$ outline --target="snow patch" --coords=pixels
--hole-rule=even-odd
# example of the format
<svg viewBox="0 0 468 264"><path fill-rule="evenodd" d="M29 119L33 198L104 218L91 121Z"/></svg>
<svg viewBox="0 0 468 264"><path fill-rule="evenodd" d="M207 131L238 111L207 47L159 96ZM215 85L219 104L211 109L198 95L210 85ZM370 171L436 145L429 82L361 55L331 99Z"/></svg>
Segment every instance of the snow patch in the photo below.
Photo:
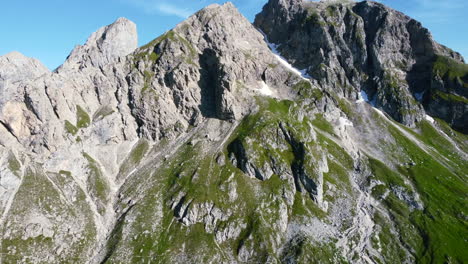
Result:
<svg viewBox="0 0 468 264"><path fill-rule="evenodd" d="M346 118L342 117L340 117L339 120L339 126L346 127L344 126L349 126L353 127L354 126L352 122Z"/></svg>
<svg viewBox="0 0 468 264"><path fill-rule="evenodd" d="M385 114L379 109L378 108L374 108L375 111L382 116L382 117L387 118Z"/></svg>
<svg viewBox="0 0 468 264"><path fill-rule="evenodd" d="M306 73L307 71L307 69L301 70L300 70L294 67L283 57L281 55L278 51L277 49L279 46L275 44L267 42L268 45L279 62L289 70L299 76L303 79L305 80L309 80L309 78L312 78Z"/></svg>
<svg viewBox="0 0 468 264"><path fill-rule="evenodd" d="M368 103L374 107L376 106L376 95L371 101L369 98L368 94L363 90L361 90L358 96L358 100L355 102L358 103L366 102Z"/></svg>
<svg viewBox="0 0 468 264"><path fill-rule="evenodd" d="M274 91L263 81L261 81L260 84L260 89L258 89L259 92L264 95L268 96L272 96L274 95Z"/></svg>
<svg viewBox="0 0 468 264"><path fill-rule="evenodd" d="M435 121L431 116L427 115L425 115L425 119L431 123L434 123Z"/></svg>
<svg viewBox="0 0 468 264"><path fill-rule="evenodd" d="M128 175L129 176L133 174L138 170L136 168L132 170Z"/></svg>
<svg viewBox="0 0 468 264"><path fill-rule="evenodd" d="M279 45L272 43L269 42L265 33L260 30L259 29L260 33L264 36L265 41L271 50L274 55L280 63L292 72L299 76L303 79L308 81L312 77L311 76L307 74L307 69L300 70L291 65L285 58L281 56L280 52L278 51Z"/></svg>
<svg viewBox="0 0 468 264"><path fill-rule="evenodd" d="M368 96L366 92L363 90L361 90L358 96L359 96L357 101L355 102L359 103L364 102L369 102Z"/></svg>

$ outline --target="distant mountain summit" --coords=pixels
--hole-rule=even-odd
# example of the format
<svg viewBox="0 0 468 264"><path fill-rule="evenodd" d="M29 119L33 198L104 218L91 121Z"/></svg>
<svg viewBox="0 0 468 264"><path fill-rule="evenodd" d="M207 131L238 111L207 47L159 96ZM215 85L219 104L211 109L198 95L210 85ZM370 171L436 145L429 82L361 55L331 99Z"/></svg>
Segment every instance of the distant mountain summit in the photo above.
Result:
<svg viewBox="0 0 468 264"><path fill-rule="evenodd" d="M467 70L464 60L460 54L435 42L427 29L413 19L382 4L370 1L355 2L351 1L327 1L315 2L296 0L289 1L270 1L256 17L255 25L267 34L269 40L279 45L279 51L296 66L308 69L308 73L316 78L324 89L330 89L348 98L356 98L360 91L366 92L373 103L399 122L411 126L424 118L425 110L432 116L443 119L457 129L466 133L468 121L466 102Z"/></svg>
<svg viewBox="0 0 468 264"><path fill-rule="evenodd" d="M39 61L25 56L20 53L15 51L0 57L0 86L3 89L7 89L2 86L7 82L12 83L38 77L49 72L49 70Z"/></svg>
<svg viewBox="0 0 468 264"><path fill-rule="evenodd" d="M83 46L76 46L69 56L67 58L64 64L60 66L57 70L59 73L61 71L82 69L88 67L94 67L98 68L114 62L120 57L126 56L135 50L138 44L138 40L136 26L134 23L125 18L119 18L112 24L102 28L91 35Z"/></svg>
<svg viewBox="0 0 468 264"><path fill-rule="evenodd" d="M51 72L39 62L15 52L0 57L0 263L462 263L467 262L467 208L466 204L468 160L467 99L468 68L460 54L435 42L428 31L418 22L397 11L375 2L270 0L252 24L230 3L210 5L144 46L137 48L136 25L123 17L92 34L84 45L76 46L62 66Z"/></svg>

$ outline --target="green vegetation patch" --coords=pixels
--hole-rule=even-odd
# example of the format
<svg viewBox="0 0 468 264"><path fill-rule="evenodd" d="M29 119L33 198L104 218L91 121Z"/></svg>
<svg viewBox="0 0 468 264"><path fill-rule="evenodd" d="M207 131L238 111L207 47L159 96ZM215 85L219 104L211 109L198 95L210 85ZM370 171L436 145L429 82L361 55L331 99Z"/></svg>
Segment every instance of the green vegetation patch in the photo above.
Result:
<svg viewBox="0 0 468 264"><path fill-rule="evenodd" d="M174 41L178 41L182 43L188 49L189 57L187 61L192 64L195 64L191 58L195 57L197 53L196 50L190 42L172 30L171 30L138 49L138 53L134 54L134 61L136 62L142 60L146 60L155 63L159 60L162 54L156 52L156 47L164 41L167 40Z"/></svg>
<svg viewBox="0 0 468 264"><path fill-rule="evenodd" d="M65 120L65 129L69 134L76 135L78 133L79 129L77 127L67 120Z"/></svg>
<svg viewBox="0 0 468 264"><path fill-rule="evenodd" d="M310 12L309 10L310 14L304 19L303 23L306 24L311 24L318 25L322 26L322 27L327 25L327 24L323 19L317 12L314 11Z"/></svg>
<svg viewBox="0 0 468 264"><path fill-rule="evenodd" d="M388 89L384 92L387 94L394 95L394 94L398 94L400 89L400 80L391 73L387 72L384 75L384 80L387 85Z"/></svg>
<svg viewBox="0 0 468 264"><path fill-rule="evenodd" d="M443 131L445 130L446 136L441 132L428 121L425 120L417 124L417 133L412 132L419 140L432 147L436 156L446 160L454 168L460 168L460 173L463 171L468 171L468 164L465 158L458 154L458 148L468 152L468 136L455 131L449 127L444 127L444 122L437 120L438 127ZM454 141L450 141L446 137L450 137Z"/></svg>
<svg viewBox="0 0 468 264"><path fill-rule="evenodd" d="M441 98L442 99L449 102L461 103L468 104L468 99L465 97L461 96L451 93L444 92L439 90L432 90L432 95L433 99Z"/></svg>
<svg viewBox="0 0 468 264"><path fill-rule="evenodd" d="M69 171L61 170L59 172L60 175L68 176L66 177L71 177L72 175L73 174Z"/></svg>
<svg viewBox="0 0 468 264"><path fill-rule="evenodd" d="M336 6L330 5L328 6L327 6L325 11L327 16L331 17L338 16L339 14Z"/></svg>
<svg viewBox="0 0 468 264"><path fill-rule="evenodd" d="M9 152L8 157L8 167L15 175L19 177L20 176L19 174L21 170L21 164L17 159L15 155L11 152Z"/></svg>
<svg viewBox="0 0 468 264"><path fill-rule="evenodd" d="M121 178L126 176L126 174L130 172L130 170L134 168L139 165L144 156L148 151L149 147L149 142L144 139L140 139L136 144L131 151L129 155L121 165L118 178Z"/></svg>
<svg viewBox="0 0 468 264"><path fill-rule="evenodd" d="M408 258L408 257L405 251L396 241L400 241L400 237L392 231L391 220L382 215L380 212L376 211L373 217L374 222L378 225L378 231L373 233L373 236L371 240L374 248L379 249L383 256L386 261L385 263L400 263L404 259ZM411 235L415 235L414 230L404 235L405 239L409 239ZM412 246L416 246L423 241L419 240ZM378 263L382 263L379 259L375 258L374 260Z"/></svg>
<svg viewBox="0 0 468 264"><path fill-rule="evenodd" d="M150 71L145 70L144 73L144 85L141 92L144 93L151 87L151 83L153 79L154 73Z"/></svg>
<svg viewBox="0 0 468 264"><path fill-rule="evenodd" d="M149 58L152 62L156 62L160 57L160 54L157 54L157 53L153 51L153 52L150 53Z"/></svg>
<svg viewBox="0 0 468 264"><path fill-rule="evenodd" d="M191 43L183 37L178 34L177 35L178 40L184 44L189 50L191 58L192 57L194 57L197 53L195 49Z"/></svg>
<svg viewBox="0 0 468 264"><path fill-rule="evenodd" d="M457 61L451 58L443 56L437 56L435 61L433 65L433 74L439 75L439 76L443 77L447 76L450 80L454 80L459 79L466 85L468 76L468 64L464 64Z"/></svg>
<svg viewBox="0 0 468 264"><path fill-rule="evenodd" d="M165 33L153 40L148 43L140 48L139 47L140 52L141 50L145 50L149 48L154 47L166 39L175 40L175 32L171 30Z"/></svg>
<svg viewBox="0 0 468 264"><path fill-rule="evenodd" d="M405 237L405 241L412 242L412 246L416 250L415 257L422 263L441 263L445 262L462 263L467 262L466 250L468 243L464 238L468 236L468 230L466 226L466 217L468 213L466 193L468 193L468 187L466 181L466 169L449 169L439 162L436 156L428 154L421 149L413 142L395 128L388 126L389 131L395 139L397 145L401 147L399 154L414 162L415 166L402 166L398 168L399 172L412 181L424 205L424 210L409 211L406 205L395 203L395 208L391 208L400 233L405 234L412 230L418 231ZM382 173L388 175L389 171Z"/></svg>
<svg viewBox="0 0 468 264"><path fill-rule="evenodd" d="M335 241L331 242L323 243L318 242L306 236L299 235L292 240L288 242L283 250L280 263L310 263L333 264L343 264L348 263L343 256L341 251L337 249L334 243Z"/></svg>
<svg viewBox="0 0 468 264"><path fill-rule="evenodd" d="M88 162L87 169L88 167L88 177L87 186L88 190L92 195L97 200L98 210L103 215L105 208L105 206L108 201L110 189L109 185L100 168L100 166L88 153L82 152L83 156Z"/></svg>
<svg viewBox="0 0 468 264"><path fill-rule="evenodd" d="M80 106L78 104L76 107L77 111L76 113L77 123L76 127L79 129L88 127L91 123L91 119L87 112Z"/></svg>
<svg viewBox="0 0 468 264"><path fill-rule="evenodd" d="M464 134L452 129L447 123L447 122L441 119L435 118L434 119L436 120L436 124L439 129L453 140L457 145L457 146L465 152L468 153L468 135Z"/></svg>
<svg viewBox="0 0 468 264"><path fill-rule="evenodd" d="M313 88L311 83L310 82L305 80L301 80L301 81L294 85L292 89L298 93L298 95L304 98L309 98L317 100L321 100L324 96L323 92L319 89L317 88Z"/></svg>
<svg viewBox="0 0 468 264"><path fill-rule="evenodd" d="M95 122L101 120L110 115L114 113L115 111L113 110L111 106L106 105L101 107L95 112L95 113L93 116L93 122Z"/></svg>
<svg viewBox="0 0 468 264"><path fill-rule="evenodd" d="M332 135L334 135L334 129L332 125L324 118L323 114L316 114L314 119L312 120L312 124L316 127L323 131L324 131Z"/></svg>
<svg viewBox="0 0 468 264"><path fill-rule="evenodd" d="M397 173L386 166L385 164L378 160L371 158L369 158L369 165L373 173L373 177L378 180L382 181L387 184L391 186L399 186L407 188L406 184L404 183L404 179Z"/></svg>
<svg viewBox="0 0 468 264"><path fill-rule="evenodd" d="M351 168L346 168L344 167L340 164L336 162L329 159L328 160L328 165L329 171L328 173L324 173L324 178L326 181L331 183L335 185L339 189L344 192L351 193L352 193L352 189L349 177L349 169Z"/></svg>
<svg viewBox="0 0 468 264"><path fill-rule="evenodd" d="M79 129L88 127L91 123L91 119L87 112L81 107L78 104L76 107L76 116L77 122L76 126L71 123L70 121L66 120L65 121L65 128L66 132L72 135L76 135L78 133Z"/></svg>
<svg viewBox="0 0 468 264"><path fill-rule="evenodd" d="M292 215L295 216L315 216L323 219L324 218L326 217L326 213L322 210L308 197L307 197L300 192L296 192L295 195L294 203L292 207Z"/></svg>
<svg viewBox="0 0 468 264"><path fill-rule="evenodd" d="M95 231L94 220L84 194L78 186L73 186L74 181L63 177L56 177L61 179L56 179L55 174L43 172L40 165L31 163L30 167L26 168L22 181L11 207L5 223L10 228L1 230L3 238L1 248L3 263L17 263L21 262L34 263L40 258L57 249L57 243L63 243L71 246L56 256L55 262L60 263L74 262L83 264L89 257L89 249L95 242ZM47 218L51 225L39 227L33 234L28 236L26 231L30 227L31 215ZM61 191L64 187L75 188L76 192L72 192L75 199L73 203L65 201L66 198ZM80 233L65 232L66 226L70 224L83 226ZM55 237L60 233L60 238ZM50 232L45 232L48 228ZM5 236L6 231L9 235Z"/></svg>

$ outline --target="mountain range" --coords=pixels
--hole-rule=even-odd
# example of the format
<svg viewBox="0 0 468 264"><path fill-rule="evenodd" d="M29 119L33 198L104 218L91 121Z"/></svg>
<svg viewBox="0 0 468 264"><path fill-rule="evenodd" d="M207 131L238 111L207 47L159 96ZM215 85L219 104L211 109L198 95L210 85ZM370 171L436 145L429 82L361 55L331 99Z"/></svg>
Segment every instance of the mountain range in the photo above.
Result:
<svg viewBox="0 0 468 264"><path fill-rule="evenodd" d="M52 72L38 61L14 51L0 58L0 263L468 263L468 183L468 66L460 54L434 41L429 31L417 21L400 12L373 1L335 1L269 0L252 24L230 3L210 5L144 46L138 47L136 24L122 17L92 34L84 45L76 46L62 65Z"/></svg>

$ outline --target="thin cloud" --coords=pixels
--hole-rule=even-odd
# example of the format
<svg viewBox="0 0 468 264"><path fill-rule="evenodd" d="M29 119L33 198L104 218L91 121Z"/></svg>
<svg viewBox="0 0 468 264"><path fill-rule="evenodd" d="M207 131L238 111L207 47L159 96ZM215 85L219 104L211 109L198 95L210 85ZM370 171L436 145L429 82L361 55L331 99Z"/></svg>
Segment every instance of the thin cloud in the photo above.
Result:
<svg viewBox="0 0 468 264"><path fill-rule="evenodd" d="M121 0L124 2L132 5L143 10L145 12L151 14L159 13L169 15L176 16L184 19L190 16L194 11L187 8L182 8L175 5L162 0ZM184 3L180 4L184 6Z"/></svg>
<svg viewBox="0 0 468 264"><path fill-rule="evenodd" d="M170 15L174 15L182 18L186 18L190 16L193 12L191 10L179 8L165 3L158 5L158 7L157 7L160 12Z"/></svg>

